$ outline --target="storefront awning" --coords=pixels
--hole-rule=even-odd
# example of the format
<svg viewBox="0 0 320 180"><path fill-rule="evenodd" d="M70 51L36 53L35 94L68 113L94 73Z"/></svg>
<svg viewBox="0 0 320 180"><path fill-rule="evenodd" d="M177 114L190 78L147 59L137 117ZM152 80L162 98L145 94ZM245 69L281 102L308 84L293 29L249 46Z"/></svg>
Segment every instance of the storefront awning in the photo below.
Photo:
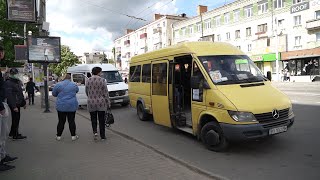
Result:
<svg viewBox="0 0 320 180"><path fill-rule="evenodd" d="M307 58L320 57L320 55L304 55L300 56L292 56L286 57L289 59L287 60L294 59L300 59Z"/></svg>

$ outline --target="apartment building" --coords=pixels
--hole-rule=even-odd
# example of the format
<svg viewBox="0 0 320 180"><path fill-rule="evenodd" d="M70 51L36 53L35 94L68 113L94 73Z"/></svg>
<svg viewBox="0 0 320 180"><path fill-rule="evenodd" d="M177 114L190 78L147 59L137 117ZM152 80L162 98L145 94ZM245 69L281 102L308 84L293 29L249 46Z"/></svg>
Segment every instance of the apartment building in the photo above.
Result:
<svg viewBox="0 0 320 180"><path fill-rule="evenodd" d="M187 19L185 14L179 15L181 16L168 15L154 14L154 21L146 25L135 30L127 30L125 35L116 39L115 39L114 43L117 62L117 66L120 70L125 71L129 71L129 63L132 56L148 52L172 45L172 30L171 25L175 22Z"/></svg>
<svg viewBox="0 0 320 180"><path fill-rule="evenodd" d="M219 41L231 43L249 55L265 75L270 70L274 76L272 78L276 78L276 70L277 58L279 63L278 72L282 70L288 71L291 76L291 80L298 81L311 81L315 75L319 75L320 41L320 0L305 1L303 0L239 0L234 2L212 10L207 12L207 6L198 6L198 16L182 21L177 22L172 25L173 37L173 44L189 41Z"/></svg>
<svg viewBox="0 0 320 180"><path fill-rule="evenodd" d="M102 62L104 58L104 57L108 59L113 59L111 51L110 53L102 53L98 52L94 52L92 53L84 53L84 55L79 57L79 59L82 65L83 64L95 64L102 63Z"/></svg>

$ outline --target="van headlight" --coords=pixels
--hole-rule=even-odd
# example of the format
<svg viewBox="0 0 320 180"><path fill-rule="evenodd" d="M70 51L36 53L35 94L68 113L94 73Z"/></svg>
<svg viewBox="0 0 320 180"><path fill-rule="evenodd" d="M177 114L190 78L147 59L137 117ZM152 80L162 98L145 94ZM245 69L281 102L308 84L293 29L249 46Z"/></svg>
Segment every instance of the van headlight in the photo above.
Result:
<svg viewBox="0 0 320 180"><path fill-rule="evenodd" d="M125 95L128 95L128 90L125 90Z"/></svg>
<svg viewBox="0 0 320 180"><path fill-rule="evenodd" d="M288 112L288 116L291 116L293 113L292 105L291 107L290 105Z"/></svg>
<svg viewBox="0 0 320 180"><path fill-rule="evenodd" d="M232 119L238 122L255 122L257 121L254 115L252 115L254 114L250 112L246 112L232 111L228 111L229 115L233 118Z"/></svg>

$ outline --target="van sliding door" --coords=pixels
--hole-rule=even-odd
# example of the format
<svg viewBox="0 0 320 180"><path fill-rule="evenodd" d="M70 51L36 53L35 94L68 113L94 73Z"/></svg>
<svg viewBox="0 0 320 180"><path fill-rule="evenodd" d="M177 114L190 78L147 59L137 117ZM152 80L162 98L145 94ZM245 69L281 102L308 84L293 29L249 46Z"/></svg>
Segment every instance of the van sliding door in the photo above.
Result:
<svg viewBox="0 0 320 180"><path fill-rule="evenodd" d="M165 60L162 61L152 62L152 109L154 120L155 123L158 124L169 127L171 127L170 113L169 110L169 100L168 95L169 97L168 86L168 75L169 61Z"/></svg>

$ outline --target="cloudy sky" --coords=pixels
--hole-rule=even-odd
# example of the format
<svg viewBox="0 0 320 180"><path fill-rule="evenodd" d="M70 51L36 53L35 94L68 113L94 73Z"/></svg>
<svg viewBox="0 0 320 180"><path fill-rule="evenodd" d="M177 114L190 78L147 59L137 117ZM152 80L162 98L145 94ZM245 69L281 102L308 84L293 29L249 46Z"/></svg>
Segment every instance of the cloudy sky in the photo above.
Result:
<svg viewBox="0 0 320 180"><path fill-rule="evenodd" d="M113 44L113 39L122 35L124 35L125 29L135 29L151 21L152 21L154 13L167 14L180 14L185 13L190 17L195 16L197 5L207 5L210 11L212 9L233 1L234 0L47 0L47 20L50 24L50 36L60 36L61 38L62 44L70 46L72 51L77 55L81 55L85 52L100 51L111 51ZM146 20L146 21L137 20L127 16L134 16Z"/></svg>

